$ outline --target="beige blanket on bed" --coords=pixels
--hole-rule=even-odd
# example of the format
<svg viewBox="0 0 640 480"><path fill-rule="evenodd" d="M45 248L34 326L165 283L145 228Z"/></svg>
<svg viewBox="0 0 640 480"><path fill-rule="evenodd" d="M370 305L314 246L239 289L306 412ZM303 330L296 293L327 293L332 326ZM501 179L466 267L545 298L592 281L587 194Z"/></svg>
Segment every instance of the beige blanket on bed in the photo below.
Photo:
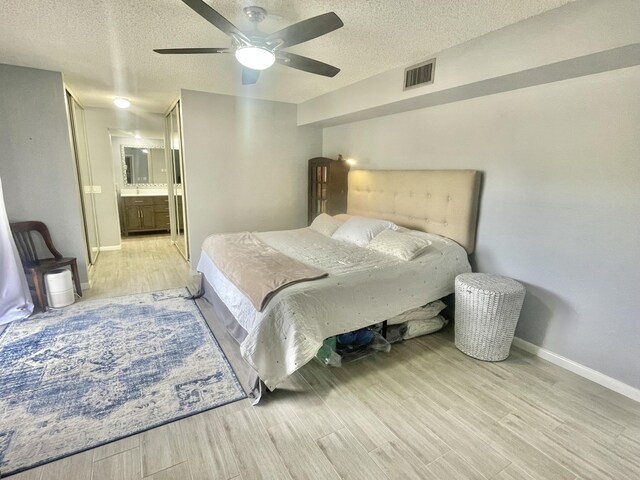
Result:
<svg viewBox="0 0 640 480"><path fill-rule="evenodd" d="M217 267L251 302L257 311L261 311L265 308L271 297L281 289L292 284L326 277L328 273L294 259L269 246L257 238L254 234L247 232L233 234L214 235L207 238L203 244L203 249Z"/></svg>

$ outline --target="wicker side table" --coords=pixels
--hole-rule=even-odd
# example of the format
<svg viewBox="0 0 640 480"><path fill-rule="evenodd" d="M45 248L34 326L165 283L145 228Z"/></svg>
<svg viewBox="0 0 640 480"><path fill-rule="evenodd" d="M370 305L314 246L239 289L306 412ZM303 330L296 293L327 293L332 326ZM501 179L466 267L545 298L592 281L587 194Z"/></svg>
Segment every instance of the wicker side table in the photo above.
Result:
<svg viewBox="0 0 640 480"><path fill-rule="evenodd" d="M455 344L458 349L469 356L486 361L501 361L508 357L516 326L524 299L525 289L521 283L509 278L491 274L473 273L465 273L457 276L455 280Z"/></svg>

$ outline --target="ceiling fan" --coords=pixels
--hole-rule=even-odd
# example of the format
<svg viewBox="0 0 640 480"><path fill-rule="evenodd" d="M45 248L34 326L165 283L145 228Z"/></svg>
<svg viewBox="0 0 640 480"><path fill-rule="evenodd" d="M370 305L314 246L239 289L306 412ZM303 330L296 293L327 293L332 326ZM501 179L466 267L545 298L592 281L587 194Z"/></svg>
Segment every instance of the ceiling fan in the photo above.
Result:
<svg viewBox="0 0 640 480"><path fill-rule="evenodd" d="M276 63L307 72L332 78L341 70L331 65L306 57L287 52L282 49L308 41L334 31L344 25L340 18L332 11L297 23L271 34L267 34L258 30L258 25L268 14L262 7L252 6L244 8L244 12L253 24L253 30L246 32L242 32L219 13L202 0L181 0L202 17L232 39L232 46L228 48L190 48L156 49L154 51L161 54L203 54L234 53L237 60L243 65L242 80L243 85L255 84L260 76L260 71L268 68Z"/></svg>

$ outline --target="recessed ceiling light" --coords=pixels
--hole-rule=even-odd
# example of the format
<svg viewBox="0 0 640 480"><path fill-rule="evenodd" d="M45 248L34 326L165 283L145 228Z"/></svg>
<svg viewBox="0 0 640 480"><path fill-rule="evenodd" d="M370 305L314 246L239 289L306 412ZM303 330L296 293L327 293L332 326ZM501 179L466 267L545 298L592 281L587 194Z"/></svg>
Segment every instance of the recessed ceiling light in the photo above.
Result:
<svg viewBox="0 0 640 480"><path fill-rule="evenodd" d="M137 139L141 139L142 138L140 134L135 134L135 138Z"/></svg>
<svg viewBox="0 0 640 480"><path fill-rule="evenodd" d="M131 106L131 102L127 99L122 97L116 97L113 101L116 106L123 109L128 108Z"/></svg>

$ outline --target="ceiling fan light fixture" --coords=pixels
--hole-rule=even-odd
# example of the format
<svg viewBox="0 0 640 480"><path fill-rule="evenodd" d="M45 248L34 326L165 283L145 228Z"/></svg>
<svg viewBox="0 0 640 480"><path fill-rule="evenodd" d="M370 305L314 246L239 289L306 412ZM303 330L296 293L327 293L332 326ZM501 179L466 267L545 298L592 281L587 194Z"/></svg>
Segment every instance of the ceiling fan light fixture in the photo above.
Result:
<svg viewBox="0 0 640 480"><path fill-rule="evenodd" d="M115 105L119 108L125 109L130 107L131 106L131 102L127 99L122 97L115 97L113 101Z"/></svg>
<svg viewBox="0 0 640 480"><path fill-rule="evenodd" d="M273 52L265 48L256 46L247 46L238 48L235 53L235 56L239 63L248 68L254 70L263 70L271 67L274 63L276 58Z"/></svg>
<svg viewBox="0 0 640 480"><path fill-rule="evenodd" d="M234 53L237 60L242 66L242 85L255 85L260 76L260 71L267 69L276 63L298 70L326 77L333 77L339 73L340 69L328 64L283 50L283 49L304 43L327 34L345 25L335 12L328 12L299 22L272 33L266 33L259 30L258 26L267 16L266 9L254 5L244 8L244 12L254 27L248 31L240 30L204 0L181 0L204 20L231 38L231 48L206 47L186 48L153 49L158 54L221 54Z"/></svg>

